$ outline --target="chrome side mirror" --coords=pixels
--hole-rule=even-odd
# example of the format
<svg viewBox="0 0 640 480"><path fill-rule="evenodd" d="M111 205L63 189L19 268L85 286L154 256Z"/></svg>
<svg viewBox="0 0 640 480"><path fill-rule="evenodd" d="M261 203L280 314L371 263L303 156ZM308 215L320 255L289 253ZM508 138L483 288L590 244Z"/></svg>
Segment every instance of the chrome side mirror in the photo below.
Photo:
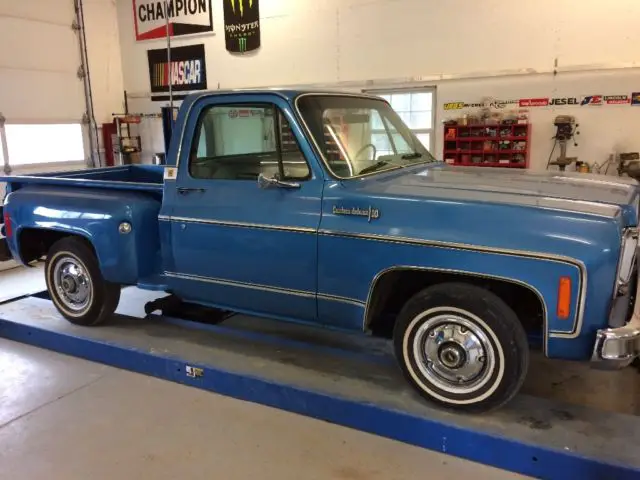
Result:
<svg viewBox="0 0 640 480"><path fill-rule="evenodd" d="M260 173L258 177L258 183L259 187L265 189L274 187L278 188L282 188L291 189L300 188L300 184L297 182L283 181L279 179L275 176L270 178L265 176L264 174Z"/></svg>

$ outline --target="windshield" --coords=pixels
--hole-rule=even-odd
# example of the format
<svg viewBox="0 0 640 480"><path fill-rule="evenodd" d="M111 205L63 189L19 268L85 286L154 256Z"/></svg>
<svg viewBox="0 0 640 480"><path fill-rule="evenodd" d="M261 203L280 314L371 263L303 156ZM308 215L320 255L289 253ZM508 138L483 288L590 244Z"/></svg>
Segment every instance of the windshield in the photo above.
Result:
<svg viewBox="0 0 640 480"><path fill-rule="evenodd" d="M298 103L299 110L328 163L328 167L336 177L347 178L436 160L384 99L341 95L307 95L299 98Z"/></svg>

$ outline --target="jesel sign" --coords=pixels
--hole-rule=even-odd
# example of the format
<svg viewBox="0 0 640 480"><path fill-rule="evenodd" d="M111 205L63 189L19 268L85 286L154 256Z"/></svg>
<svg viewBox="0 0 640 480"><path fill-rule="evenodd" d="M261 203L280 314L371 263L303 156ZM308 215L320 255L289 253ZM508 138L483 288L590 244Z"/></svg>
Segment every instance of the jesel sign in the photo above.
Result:
<svg viewBox="0 0 640 480"><path fill-rule="evenodd" d="M166 37L166 25L168 16L170 35L174 37L209 32L213 32L213 23L211 5L211 0L133 0L135 33L137 41Z"/></svg>

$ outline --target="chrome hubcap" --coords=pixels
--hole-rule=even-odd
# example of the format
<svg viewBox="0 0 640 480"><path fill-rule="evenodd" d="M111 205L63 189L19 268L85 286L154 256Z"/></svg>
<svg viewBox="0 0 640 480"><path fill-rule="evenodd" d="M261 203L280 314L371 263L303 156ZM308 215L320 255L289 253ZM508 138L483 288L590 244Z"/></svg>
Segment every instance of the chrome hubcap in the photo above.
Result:
<svg viewBox="0 0 640 480"><path fill-rule="evenodd" d="M458 394L470 393L480 388L487 383L494 369L496 360L494 350L485 331L473 322L460 315L447 314L432 317L419 327L414 338L414 357L421 372L429 381L443 390Z"/></svg>
<svg viewBox="0 0 640 480"><path fill-rule="evenodd" d="M92 284L89 276L84 267L79 261L72 257L64 257L56 263L53 274L53 281L58 297L65 307L75 312L81 311L87 308L91 301L92 297Z"/></svg>
<svg viewBox="0 0 640 480"><path fill-rule="evenodd" d="M448 368L452 369L456 369L461 367L464 363L465 359L465 354L463 349L458 345L453 343L442 348L439 354L439 358L443 365Z"/></svg>

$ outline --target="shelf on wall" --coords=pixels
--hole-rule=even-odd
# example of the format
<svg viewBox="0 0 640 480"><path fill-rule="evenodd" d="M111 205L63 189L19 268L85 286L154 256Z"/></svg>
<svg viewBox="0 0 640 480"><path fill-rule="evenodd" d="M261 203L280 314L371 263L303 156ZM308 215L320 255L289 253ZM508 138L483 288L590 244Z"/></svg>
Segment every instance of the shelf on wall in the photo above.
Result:
<svg viewBox="0 0 640 480"><path fill-rule="evenodd" d="M446 163L459 166L470 166L508 168L528 168L529 162L531 131L531 125L522 123L512 124L478 125L444 125L444 159Z"/></svg>

